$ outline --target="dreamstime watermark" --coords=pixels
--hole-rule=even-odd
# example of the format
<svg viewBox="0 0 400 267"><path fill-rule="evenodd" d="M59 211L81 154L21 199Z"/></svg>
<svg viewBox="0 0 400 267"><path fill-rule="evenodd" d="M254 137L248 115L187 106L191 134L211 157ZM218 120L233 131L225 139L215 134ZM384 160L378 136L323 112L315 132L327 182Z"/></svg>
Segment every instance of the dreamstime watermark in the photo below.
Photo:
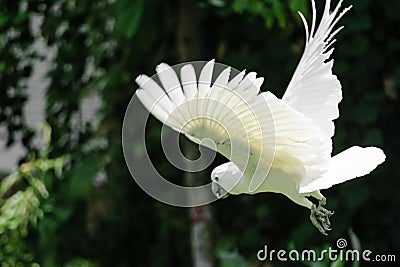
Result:
<svg viewBox="0 0 400 267"><path fill-rule="evenodd" d="M254 147L258 147L261 151L256 163L253 156L251 164L257 166L249 187L253 192L263 183L272 164L273 157L263 156L263 145L269 145L269 155L274 155L275 149L275 136L274 127L268 127L268 139L260 137L256 144L250 144L249 132L261 129L259 118L252 105L259 88L255 83L255 73L251 73L246 76L237 70L225 65L213 62L196 61L170 66L161 63L156 69L158 73L150 78L144 75L138 77L137 82L140 88L133 96L126 110L122 131L122 143L125 161L132 176L136 182L147 194L164 203L175 206L184 207L192 207L205 205L218 199L212 192L212 184L210 178L209 183L198 186L184 186L173 183L161 175L157 168L158 162L154 162L148 152L146 141L147 125L149 116L154 116L163 123L160 139L161 145L160 155L176 168L186 172L199 172L210 166L215 158L218 141L229 144L227 151L222 151L235 163L239 162L245 170L253 153ZM186 133L189 128L192 133L185 135L199 145L200 157L194 160L186 158L180 146L179 137L180 132ZM263 106L263 123L273 125L272 116L268 116L271 111L264 97L257 97L258 107ZM225 136L223 140L213 140L216 131L221 136ZM215 125L213 127L195 127L201 124ZM229 189L233 188L240 181L234 181ZM257 168L262 158L262 168ZM211 129L215 132L203 133ZM260 136L266 135L260 130ZM205 91L210 94L202 95ZM255 175L258 170L260 175ZM264 119L269 117L271 121Z"/></svg>
<svg viewBox="0 0 400 267"><path fill-rule="evenodd" d="M281 250L271 249L266 245L257 252L257 259L260 261L267 261L271 262L276 261L309 262L321 262L327 260L331 261L358 262L362 261L371 262L396 262L396 255L392 254L374 254L371 250L365 249L367 250L347 249L347 240L343 238L339 238L336 243L336 248L329 247L328 249L324 249L320 251L317 251L313 249L298 250L294 249L290 250L279 249Z"/></svg>

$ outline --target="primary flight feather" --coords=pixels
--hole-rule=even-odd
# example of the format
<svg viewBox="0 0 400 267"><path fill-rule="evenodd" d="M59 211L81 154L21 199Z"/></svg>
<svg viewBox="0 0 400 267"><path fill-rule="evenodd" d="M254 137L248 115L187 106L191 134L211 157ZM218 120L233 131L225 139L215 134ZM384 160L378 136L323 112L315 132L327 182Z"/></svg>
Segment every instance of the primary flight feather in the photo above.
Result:
<svg viewBox="0 0 400 267"><path fill-rule="evenodd" d="M193 65L188 64L181 68L178 74L167 64L163 63L155 68L161 85L145 75L141 75L135 80L140 87L136 94L146 108L160 121L199 144L205 138L212 139L215 145L208 147L215 149L231 161L214 168L211 174L213 192L219 198L232 194L271 192L282 193L296 203L310 209L312 222L324 235L330 228L329 218L333 213L324 208L326 201L320 190L369 173L385 160L385 155L381 149L373 147L365 148L354 146L332 157L332 142L331 138L334 134L334 121L339 115L338 105L342 98L340 82L332 72L333 61L330 57L333 51L334 37L343 27L335 28L336 23L351 7L347 7L340 12L342 1L331 11L331 1L327 0L320 23L316 29L316 16L315 1L311 0L312 6L312 21L310 29L304 16L299 12L305 27L306 37L304 52L283 97L279 99L270 92L259 92L263 81L254 71L246 75L244 71L231 78L231 69L226 67L212 83L214 60L208 62L202 69L198 78ZM307 198L312 196L318 200L318 207Z"/></svg>

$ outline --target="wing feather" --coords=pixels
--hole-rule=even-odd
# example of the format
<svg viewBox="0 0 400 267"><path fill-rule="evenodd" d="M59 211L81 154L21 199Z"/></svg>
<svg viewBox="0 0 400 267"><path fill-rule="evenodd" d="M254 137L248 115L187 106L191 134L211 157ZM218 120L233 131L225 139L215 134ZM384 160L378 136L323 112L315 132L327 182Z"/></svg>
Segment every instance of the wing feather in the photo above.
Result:
<svg viewBox="0 0 400 267"><path fill-rule="evenodd" d="M302 14L300 13L306 32L306 39L304 52L285 93L282 99L289 105L312 119L321 129L327 136L332 137L334 133L334 125L332 121L337 118L339 114L338 105L342 98L341 87L340 83L336 76L332 73L333 60L328 60L333 52L332 44L336 41L331 39L344 27L340 27L332 32L334 27L340 19L351 7L346 8L339 14L342 1L339 2L331 14L330 9L331 1L326 1L325 7L321 21L317 29L315 30L316 13L314 0L311 0L312 6L312 24L310 32L309 31L307 22Z"/></svg>
<svg viewBox="0 0 400 267"><path fill-rule="evenodd" d="M170 66L164 63L160 63L156 68L157 73L164 88L168 88L167 94L169 95L170 99L172 99L176 106L180 105L185 99L182 89L181 84L176 73L175 72Z"/></svg>
<svg viewBox="0 0 400 267"><path fill-rule="evenodd" d="M244 78L244 72L240 73L229 81L231 68L224 69L212 84L214 59L204 65L197 81L194 67L190 64L183 66L180 71L180 81L174 70L168 64L162 63L156 68L162 87L162 89L154 80L142 75L135 79L141 88L137 91L137 95L146 108L152 112L160 121L189 137L193 141L198 143L205 138L210 138L217 144L228 144L220 151L224 156L229 156L230 143L225 141L233 138L239 143L251 143L262 135L260 127L248 127L253 121L257 121L256 115L251 109L252 102L258 94L262 79L257 79L257 74L253 71Z"/></svg>
<svg viewBox="0 0 400 267"><path fill-rule="evenodd" d="M181 68L181 77L184 94L186 96L186 100L189 100L194 98L197 92L197 80L194 67L190 64L187 64Z"/></svg>

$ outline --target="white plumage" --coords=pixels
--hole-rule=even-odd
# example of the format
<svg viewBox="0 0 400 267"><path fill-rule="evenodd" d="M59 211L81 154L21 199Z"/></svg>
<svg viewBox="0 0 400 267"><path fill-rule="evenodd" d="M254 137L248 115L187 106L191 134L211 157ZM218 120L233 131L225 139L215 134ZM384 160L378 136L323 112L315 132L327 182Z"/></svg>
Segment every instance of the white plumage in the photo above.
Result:
<svg viewBox="0 0 400 267"><path fill-rule="evenodd" d="M340 81L332 73L333 60L329 58L333 51L334 37L342 27L334 31L334 27L338 21L351 7L339 12L342 1L330 13L330 0L327 0L320 24L316 30L316 13L314 0L312 2L313 17L310 31L304 16L300 13L306 29L306 42L303 54L294 74L282 99L278 99L270 92L259 93L264 78L257 78L256 72L251 72L246 75L244 71L231 78L229 67L222 71L212 84L214 60L208 62L202 69L198 78L192 65L188 64L181 68L179 77L171 67L164 63L157 66L156 70L162 86L144 74L135 79L140 87L136 93L143 104L161 122L184 134L191 140L199 144L204 137L214 140L216 150L231 161L214 169L211 175L214 193L219 197L231 194L270 192L282 193L298 204L311 209L311 221L324 235L330 226L329 217L332 213L324 208L325 199L319 191L354 178L368 174L386 159L382 149L371 147L366 148L352 147L331 158L334 129L333 120L339 116L338 105L342 98ZM316 197L320 203L317 208L307 197Z"/></svg>

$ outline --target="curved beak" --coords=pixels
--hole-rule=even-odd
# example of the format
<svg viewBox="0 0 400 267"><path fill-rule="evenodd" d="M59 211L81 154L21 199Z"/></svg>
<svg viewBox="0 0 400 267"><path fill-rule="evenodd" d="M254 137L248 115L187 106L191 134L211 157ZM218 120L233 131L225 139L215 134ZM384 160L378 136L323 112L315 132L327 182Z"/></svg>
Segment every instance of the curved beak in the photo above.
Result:
<svg viewBox="0 0 400 267"><path fill-rule="evenodd" d="M228 197L230 194L218 184L214 182L212 182L212 191L215 196L219 199Z"/></svg>

